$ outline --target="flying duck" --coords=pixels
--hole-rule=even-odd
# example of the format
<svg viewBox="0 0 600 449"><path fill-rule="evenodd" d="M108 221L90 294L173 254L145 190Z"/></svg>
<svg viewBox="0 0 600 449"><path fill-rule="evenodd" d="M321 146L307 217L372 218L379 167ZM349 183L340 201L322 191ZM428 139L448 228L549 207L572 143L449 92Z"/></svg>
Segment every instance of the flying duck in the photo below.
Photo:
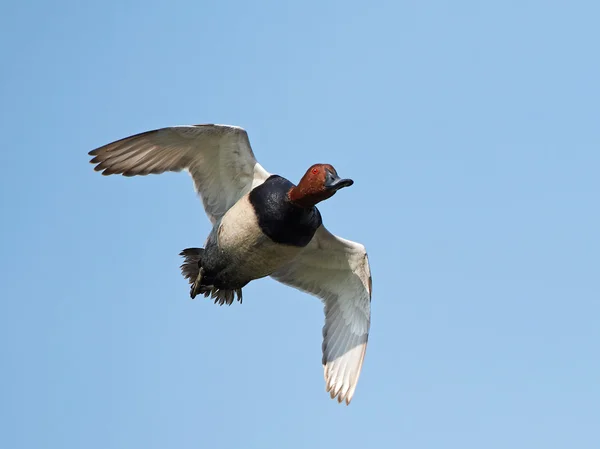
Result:
<svg viewBox="0 0 600 449"><path fill-rule="evenodd" d="M370 310L372 283L367 253L364 245L335 236L325 228L317 204L333 196L338 190L353 185L353 180L340 178L332 165L316 164L310 167L296 186L282 176L268 173L256 160L245 129L236 126L205 124L167 127L137 134L106 145L89 152L95 170L105 175L119 174L129 176L188 171L213 227L203 248L186 248L180 254L184 260L181 266L182 274L191 283L190 294L192 298L198 295L210 296L217 303L231 305L236 298L241 304L243 287L253 280L269 276L284 284L320 298L324 302L325 322L323 329L322 359L326 389L332 398L350 405L355 391L364 360L370 326Z"/></svg>

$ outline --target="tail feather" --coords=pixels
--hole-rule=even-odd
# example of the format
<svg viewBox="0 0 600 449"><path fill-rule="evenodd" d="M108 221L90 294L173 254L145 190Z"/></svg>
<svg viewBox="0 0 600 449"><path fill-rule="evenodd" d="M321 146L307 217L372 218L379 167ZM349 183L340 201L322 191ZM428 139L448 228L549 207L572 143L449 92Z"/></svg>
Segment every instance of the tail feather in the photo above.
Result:
<svg viewBox="0 0 600 449"><path fill-rule="evenodd" d="M200 268L201 260L204 250L203 248L187 248L182 251L179 255L184 257L184 261L180 268L181 268L182 274L188 280L191 285L196 281Z"/></svg>
<svg viewBox="0 0 600 449"><path fill-rule="evenodd" d="M237 300L242 304L242 289L226 290L216 288L213 286L209 286L207 287L203 287L200 291L206 298L210 296L212 300L213 298L215 304L224 305L224 304L231 305L236 297L237 295Z"/></svg>
<svg viewBox="0 0 600 449"><path fill-rule="evenodd" d="M214 303L221 305L225 304L232 305L236 295L238 301L242 304L242 289L236 289L232 290L220 289L212 285L205 285L195 286L202 264L202 256L204 252L204 248L186 248L179 255L184 257L184 261L181 267L182 274L188 281L191 286L191 297L193 298L198 294L202 294L208 298L214 299Z"/></svg>

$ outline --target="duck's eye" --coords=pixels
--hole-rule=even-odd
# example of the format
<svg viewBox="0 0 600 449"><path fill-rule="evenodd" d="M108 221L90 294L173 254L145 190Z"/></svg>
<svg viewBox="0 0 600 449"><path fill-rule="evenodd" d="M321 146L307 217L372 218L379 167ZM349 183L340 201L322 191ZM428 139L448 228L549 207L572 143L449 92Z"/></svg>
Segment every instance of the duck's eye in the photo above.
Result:
<svg viewBox="0 0 600 449"><path fill-rule="evenodd" d="M319 172L318 168L313 168L312 170L312 174L315 175L319 173Z"/></svg>

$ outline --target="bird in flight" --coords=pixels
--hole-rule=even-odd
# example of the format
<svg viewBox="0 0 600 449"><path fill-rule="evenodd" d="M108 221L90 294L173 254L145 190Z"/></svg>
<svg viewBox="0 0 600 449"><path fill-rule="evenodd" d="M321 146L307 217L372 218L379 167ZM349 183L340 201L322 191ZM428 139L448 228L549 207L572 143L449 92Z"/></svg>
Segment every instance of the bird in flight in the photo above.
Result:
<svg viewBox="0 0 600 449"><path fill-rule="evenodd" d="M212 226L203 248L186 248L179 254L183 257L182 274L189 281L191 298L200 295L214 299L215 303L231 305L236 298L241 304L243 287L253 280L268 276L284 284L320 298L324 305L325 319L323 330L322 358L326 388L332 398L350 405L355 391L364 360L369 333L372 283L367 253L363 245L334 235L325 228L317 204L332 197L338 190L353 185L353 180L340 178L332 164L315 164L308 169L297 185L281 176L267 172L256 160L245 129L236 126L207 124L166 127L137 134L105 145L89 152L95 170L105 175L119 174L130 176L186 171L190 174Z"/></svg>

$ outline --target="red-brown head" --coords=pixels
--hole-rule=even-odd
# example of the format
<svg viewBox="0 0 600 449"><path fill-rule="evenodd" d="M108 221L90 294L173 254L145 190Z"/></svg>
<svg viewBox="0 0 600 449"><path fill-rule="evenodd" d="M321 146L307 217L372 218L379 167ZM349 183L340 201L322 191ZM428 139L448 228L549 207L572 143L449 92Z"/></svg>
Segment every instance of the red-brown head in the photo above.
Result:
<svg viewBox="0 0 600 449"><path fill-rule="evenodd" d="M332 165L326 164L315 164L309 168L298 184L289 191L289 197L292 202L302 207L312 207L318 203L333 196L340 188L351 186L354 180L348 179L341 179Z"/></svg>

